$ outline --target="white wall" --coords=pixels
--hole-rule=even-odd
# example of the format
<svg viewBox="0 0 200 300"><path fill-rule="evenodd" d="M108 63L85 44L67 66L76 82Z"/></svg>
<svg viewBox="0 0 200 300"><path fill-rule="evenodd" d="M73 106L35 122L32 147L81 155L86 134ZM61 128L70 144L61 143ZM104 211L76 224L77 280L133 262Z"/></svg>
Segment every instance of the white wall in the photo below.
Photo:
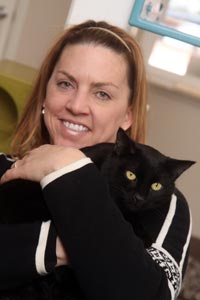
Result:
<svg viewBox="0 0 200 300"><path fill-rule="evenodd" d="M52 42L63 30L67 16L71 0L58 0L60 1L52 0L19 0L19 4L13 24L7 48L5 52L5 58L36 68L40 66L42 60Z"/></svg>
<svg viewBox="0 0 200 300"><path fill-rule="evenodd" d="M69 12L68 16L66 20L66 27L70 24L75 24L89 19L102 20L107 21L113 24L121 27L125 29L129 28L128 24L128 20L135 0L103 0L99 1L91 0L73 0Z"/></svg>

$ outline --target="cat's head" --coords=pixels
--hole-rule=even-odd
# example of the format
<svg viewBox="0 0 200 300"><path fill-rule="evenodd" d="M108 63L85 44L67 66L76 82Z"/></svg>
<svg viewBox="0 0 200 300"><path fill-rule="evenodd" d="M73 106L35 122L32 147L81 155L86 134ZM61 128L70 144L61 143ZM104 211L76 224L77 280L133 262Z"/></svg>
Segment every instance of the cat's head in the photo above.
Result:
<svg viewBox="0 0 200 300"><path fill-rule="evenodd" d="M187 160L180 160L171 158L166 156L155 149L149 146L137 143L130 139L122 129L119 129L117 136L116 143L112 154L109 172L110 189L113 197L122 210L129 210L134 211L153 208L170 199L174 189L176 179L195 162Z"/></svg>

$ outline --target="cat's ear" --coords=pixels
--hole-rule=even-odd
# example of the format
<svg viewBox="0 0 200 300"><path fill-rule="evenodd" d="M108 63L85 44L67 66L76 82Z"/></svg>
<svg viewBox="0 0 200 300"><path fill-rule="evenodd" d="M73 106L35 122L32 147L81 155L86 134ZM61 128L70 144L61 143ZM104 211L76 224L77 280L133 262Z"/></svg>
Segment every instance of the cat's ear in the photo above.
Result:
<svg viewBox="0 0 200 300"><path fill-rule="evenodd" d="M135 151L135 142L132 140L131 139L122 128L119 128L118 133L117 131L117 136L114 148L115 153L118 153L116 154L121 155L129 153L133 154Z"/></svg>
<svg viewBox="0 0 200 300"><path fill-rule="evenodd" d="M185 171L194 164L196 163L196 162L188 160L181 160L173 159L169 159L167 163L168 168L170 172L170 175L172 175L172 178L175 180Z"/></svg>

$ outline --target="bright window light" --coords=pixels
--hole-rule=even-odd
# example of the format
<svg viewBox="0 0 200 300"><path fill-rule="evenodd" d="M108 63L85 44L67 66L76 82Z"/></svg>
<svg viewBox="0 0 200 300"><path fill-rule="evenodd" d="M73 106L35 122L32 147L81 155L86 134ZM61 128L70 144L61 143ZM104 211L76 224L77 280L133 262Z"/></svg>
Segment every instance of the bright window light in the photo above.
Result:
<svg viewBox="0 0 200 300"><path fill-rule="evenodd" d="M166 38L159 39L156 41L154 45L148 62L151 66L170 72L174 73L178 75L183 76L187 73L187 69L192 55L193 50L193 46L189 45L185 45L184 43L168 38L164 37Z"/></svg>

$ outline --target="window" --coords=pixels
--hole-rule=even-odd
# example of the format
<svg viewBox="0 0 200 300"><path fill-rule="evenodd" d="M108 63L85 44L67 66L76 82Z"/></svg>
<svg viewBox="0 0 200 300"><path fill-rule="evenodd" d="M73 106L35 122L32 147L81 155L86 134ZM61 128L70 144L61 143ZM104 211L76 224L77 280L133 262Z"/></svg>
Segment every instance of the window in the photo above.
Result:
<svg viewBox="0 0 200 300"><path fill-rule="evenodd" d="M200 63L200 50L195 47L188 44L188 45L177 40L168 38L169 37L162 37L164 38L157 39L154 44L148 62L152 66L183 76L186 75L188 68L192 74L192 68L195 67L195 61ZM200 0L192 0L185 2L181 0L174 0L169 2L165 13L164 22L168 27L174 28L179 31L190 34L191 33L196 36L200 36ZM196 67L194 72L197 72Z"/></svg>

